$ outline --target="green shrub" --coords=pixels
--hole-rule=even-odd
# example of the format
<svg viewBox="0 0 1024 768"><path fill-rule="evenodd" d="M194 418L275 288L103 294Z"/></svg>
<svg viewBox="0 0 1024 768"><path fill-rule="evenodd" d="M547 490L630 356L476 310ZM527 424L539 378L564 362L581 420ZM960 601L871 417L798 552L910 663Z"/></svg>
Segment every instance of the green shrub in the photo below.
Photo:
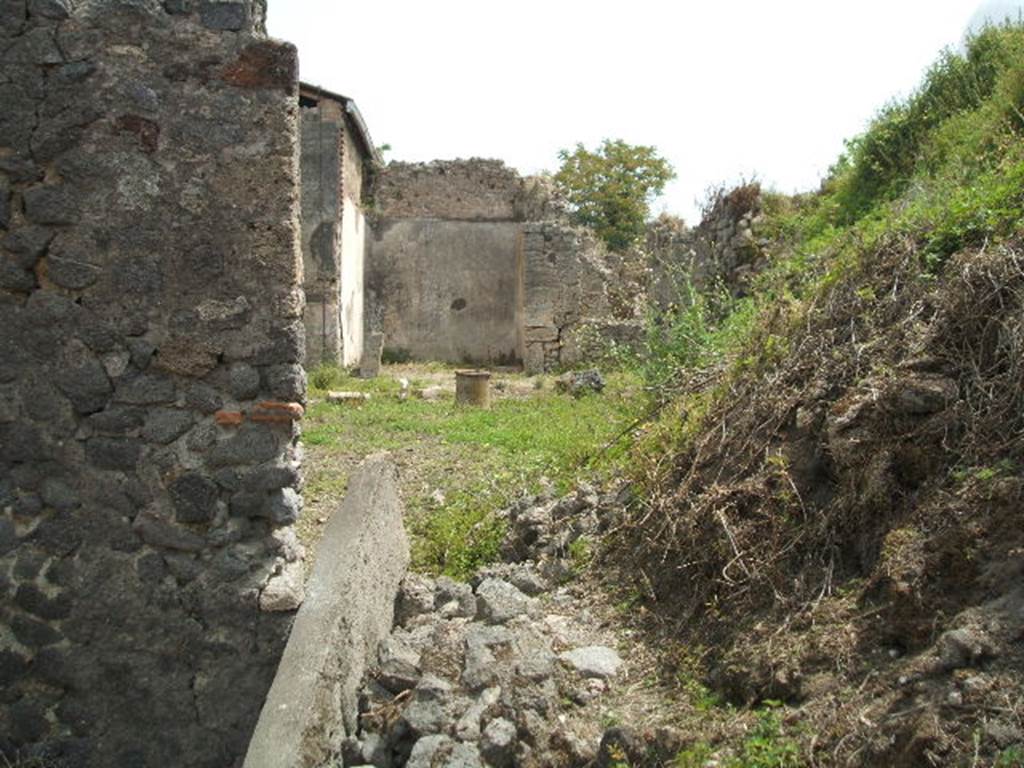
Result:
<svg viewBox="0 0 1024 768"><path fill-rule="evenodd" d="M749 737L744 741L739 755L726 763L726 768L797 768L801 765L798 742L784 735L781 716L777 709L778 704L774 702L766 702L766 708L757 713L757 722Z"/></svg>
<svg viewBox="0 0 1024 768"><path fill-rule="evenodd" d="M894 199L907 190L919 163L929 155L928 145L937 130L948 120L980 108L994 96L1012 115L1015 99L1021 92L1012 85L1019 82L1019 69L1024 61L1024 32L1019 24L986 28L968 40L964 54L945 51L929 71L919 89L904 101L891 103L882 109L865 133L848 142L846 153L832 170L830 185L834 191L839 221L847 225L858 220L879 203Z"/></svg>
<svg viewBox="0 0 1024 768"><path fill-rule="evenodd" d="M336 365L322 364L308 372L308 383L311 389L323 391L338 387L340 383L346 379L348 375L345 370Z"/></svg>
<svg viewBox="0 0 1024 768"><path fill-rule="evenodd" d="M442 573L460 579L466 579L480 568L497 560L506 525L493 512L504 500L490 500L471 489L457 492L449 496L442 508L431 511L411 523L413 538L413 561L418 568Z"/></svg>

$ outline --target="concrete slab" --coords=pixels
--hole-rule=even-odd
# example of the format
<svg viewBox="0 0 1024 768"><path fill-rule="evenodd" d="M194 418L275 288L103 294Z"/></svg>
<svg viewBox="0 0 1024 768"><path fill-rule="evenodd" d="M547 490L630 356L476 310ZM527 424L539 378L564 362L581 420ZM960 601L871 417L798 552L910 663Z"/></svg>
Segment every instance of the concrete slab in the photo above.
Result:
<svg viewBox="0 0 1024 768"><path fill-rule="evenodd" d="M357 691L368 665L374 663L378 645L391 631L396 593L409 564L409 546L402 522L402 507L397 491L395 467L385 454L368 457L353 474L346 497L327 524L306 589L306 597L296 617L289 641L249 746L243 768L312 768L324 763L347 735L355 733L357 723Z"/></svg>

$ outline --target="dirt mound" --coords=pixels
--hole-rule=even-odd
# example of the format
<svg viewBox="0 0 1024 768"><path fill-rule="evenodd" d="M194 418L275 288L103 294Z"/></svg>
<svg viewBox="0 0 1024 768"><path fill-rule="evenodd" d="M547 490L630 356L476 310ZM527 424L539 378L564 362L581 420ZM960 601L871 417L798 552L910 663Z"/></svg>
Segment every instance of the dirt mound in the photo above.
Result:
<svg viewBox="0 0 1024 768"><path fill-rule="evenodd" d="M639 587L648 627L671 647L685 646L699 662L701 683L737 706L782 700L807 763L823 765L989 765L1012 756L1022 737L1024 678L1024 526L1020 525L1024 480L1024 251L1020 242L952 257L935 279L922 279L921 260L912 243L893 239L822 293L809 311L791 314L783 303L746 366L709 386L704 402L711 404L682 451L614 540L614 558ZM714 740L730 743L727 727Z"/></svg>

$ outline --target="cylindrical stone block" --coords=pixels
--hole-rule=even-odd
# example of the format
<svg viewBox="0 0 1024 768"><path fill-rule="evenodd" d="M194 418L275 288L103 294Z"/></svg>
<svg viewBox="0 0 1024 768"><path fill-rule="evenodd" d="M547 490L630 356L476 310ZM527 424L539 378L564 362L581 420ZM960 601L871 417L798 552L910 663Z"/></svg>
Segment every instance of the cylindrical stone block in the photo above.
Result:
<svg viewBox="0 0 1024 768"><path fill-rule="evenodd" d="M456 404L486 408L490 408L490 372L477 370L462 370L456 372Z"/></svg>

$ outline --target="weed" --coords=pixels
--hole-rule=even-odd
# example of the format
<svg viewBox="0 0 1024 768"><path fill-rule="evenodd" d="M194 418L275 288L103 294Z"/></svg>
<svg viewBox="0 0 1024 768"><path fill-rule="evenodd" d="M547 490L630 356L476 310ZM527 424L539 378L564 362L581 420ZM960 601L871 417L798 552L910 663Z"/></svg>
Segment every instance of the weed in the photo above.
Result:
<svg viewBox="0 0 1024 768"><path fill-rule="evenodd" d="M999 753L994 764L993 768L1024 768L1024 748L1017 746L1012 746Z"/></svg>
<svg viewBox="0 0 1024 768"><path fill-rule="evenodd" d="M382 362L386 364L402 364L410 362L412 358L411 353L405 349L398 349L385 347L382 353Z"/></svg>
<svg viewBox="0 0 1024 768"><path fill-rule="evenodd" d="M323 391L330 389L338 388L348 375L346 371L338 366L327 364L322 364L308 372L308 383L311 389Z"/></svg>
<svg viewBox="0 0 1024 768"><path fill-rule="evenodd" d="M466 578L483 566L497 560L506 525L494 515L494 508L502 504L505 499L495 500L479 496L471 487L446 498L446 503L439 509L430 511L412 521L410 528L414 539L413 548L413 563L424 570L440 571L457 578Z"/></svg>
<svg viewBox="0 0 1024 768"><path fill-rule="evenodd" d="M765 702L765 708L758 712L756 723L750 735L743 743L739 755L726 762L726 768L796 768L800 767L799 747L796 741L784 735L781 717L778 710L779 704L775 702Z"/></svg>
<svg viewBox="0 0 1024 768"><path fill-rule="evenodd" d="M592 546L589 540L583 536L571 542L569 546L569 555L573 570L577 574L581 573L586 570L593 558L593 553Z"/></svg>
<svg viewBox="0 0 1024 768"><path fill-rule="evenodd" d="M711 746L707 742L700 741L679 752L674 759L673 764L674 768L704 768L713 757L714 752Z"/></svg>

